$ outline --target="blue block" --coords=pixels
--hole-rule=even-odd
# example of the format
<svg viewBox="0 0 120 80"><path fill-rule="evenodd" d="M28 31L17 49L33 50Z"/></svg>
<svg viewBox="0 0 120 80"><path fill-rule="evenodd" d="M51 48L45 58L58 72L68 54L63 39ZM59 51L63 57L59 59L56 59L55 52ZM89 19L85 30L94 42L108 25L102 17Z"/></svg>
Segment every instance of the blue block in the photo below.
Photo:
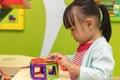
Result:
<svg viewBox="0 0 120 80"><path fill-rule="evenodd" d="M0 75L0 80L2 80L2 75Z"/></svg>
<svg viewBox="0 0 120 80"><path fill-rule="evenodd" d="M52 67L52 71L48 73L50 74L54 74L55 70L55 67Z"/></svg>

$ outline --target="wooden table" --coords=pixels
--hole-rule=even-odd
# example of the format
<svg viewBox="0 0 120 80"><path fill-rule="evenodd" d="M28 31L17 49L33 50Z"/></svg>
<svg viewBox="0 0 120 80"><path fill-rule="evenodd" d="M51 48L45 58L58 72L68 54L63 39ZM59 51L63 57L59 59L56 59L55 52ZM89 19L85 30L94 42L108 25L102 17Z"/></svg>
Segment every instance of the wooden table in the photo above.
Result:
<svg viewBox="0 0 120 80"><path fill-rule="evenodd" d="M28 66L29 66L30 62L33 57L21 55L0 55L0 70L6 75L14 76L21 68L21 67Z"/></svg>
<svg viewBox="0 0 120 80"><path fill-rule="evenodd" d="M30 76L30 69L28 68L24 68L20 70L12 79L13 80L32 80ZM53 79L56 80L70 80L69 76L68 71L62 71L60 68L59 73L59 78L57 79Z"/></svg>
<svg viewBox="0 0 120 80"><path fill-rule="evenodd" d="M0 55L0 70L2 71L7 75L11 75L15 76L11 79L14 80L32 80L30 76L30 69L25 67L30 65L31 58L32 59L35 57L31 57L22 55ZM60 68L59 71L59 78L54 80L70 80L68 72L64 71L63 72Z"/></svg>

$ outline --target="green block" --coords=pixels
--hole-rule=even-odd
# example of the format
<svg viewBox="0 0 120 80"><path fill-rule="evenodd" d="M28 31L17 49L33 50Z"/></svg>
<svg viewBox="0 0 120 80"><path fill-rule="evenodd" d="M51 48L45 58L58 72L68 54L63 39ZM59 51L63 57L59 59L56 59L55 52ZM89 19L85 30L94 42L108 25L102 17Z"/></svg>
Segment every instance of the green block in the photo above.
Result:
<svg viewBox="0 0 120 80"><path fill-rule="evenodd" d="M53 80L58 78L59 76L58 68L58 64L47 64L46 67L46 74L47 80ZM54 67L54 71L55 70L53 74L49 74L49 68L51 68Z"/></svg>

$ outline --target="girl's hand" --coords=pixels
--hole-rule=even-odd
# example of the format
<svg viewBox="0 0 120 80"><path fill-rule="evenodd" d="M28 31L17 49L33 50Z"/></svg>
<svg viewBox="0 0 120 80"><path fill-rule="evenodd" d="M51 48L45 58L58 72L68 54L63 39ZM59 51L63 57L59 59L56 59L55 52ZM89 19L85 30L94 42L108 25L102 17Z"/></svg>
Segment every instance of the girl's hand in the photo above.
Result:
<svg viewBox="0 0 120 80"><path fill-rule="evenodd" d="M74 64L73 63L68 57L62 54L58 53L53 53L49 55L45 58L51 58L51 57L56 59L58 62L59 65L60 63L60 66L64 69L62 70L67 70L65 69L69 70L70 69L70 65ZM58 60L59 60L60 61L58 61Z"/></svg>

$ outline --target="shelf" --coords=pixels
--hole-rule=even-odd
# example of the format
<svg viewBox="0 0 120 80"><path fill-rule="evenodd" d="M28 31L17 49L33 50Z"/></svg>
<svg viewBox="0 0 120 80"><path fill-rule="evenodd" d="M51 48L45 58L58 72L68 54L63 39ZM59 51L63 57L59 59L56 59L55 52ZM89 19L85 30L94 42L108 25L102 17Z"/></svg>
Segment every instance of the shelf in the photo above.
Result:
<svg viewBox="0 0 120 80"><path fill-rule="evenodd" d="M120 17L110 17L112 23L113 22L120 22Z"/></svg>
<svg viewBox="0 0 120 80"><path fill-rule="evenodd" d="M29 0L2 0L1 2L0 0L0 5L2 9L27 9L31 8L31 6L29 2L27 1Z"/></svg>

